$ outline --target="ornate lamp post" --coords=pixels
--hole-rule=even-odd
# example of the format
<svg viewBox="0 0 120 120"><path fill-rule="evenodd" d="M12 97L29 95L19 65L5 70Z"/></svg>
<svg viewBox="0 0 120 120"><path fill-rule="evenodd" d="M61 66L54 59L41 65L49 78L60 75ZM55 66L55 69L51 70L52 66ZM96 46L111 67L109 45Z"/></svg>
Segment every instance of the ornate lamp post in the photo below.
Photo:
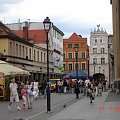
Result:
<svg viewBox="0 0 120 120"><path fill-rule="evenodd" d="M46 19L44 19L43 24L44 24L44 28L46 32L46 38L47 52L47 113L50 113L51 109L50 95L50 88L49 75L49 44L48 35L49 31L51 28L52 23L51 22L49 18L50 17L46 17Z"/></svg>
<svg viewBox="0 0 120 120"><path fill-rule="evenodd" d="M95 62L93 63L94 69L94 75L95 73L95 69L96 63Z"/></svg>
<svg viewBox="0 0 120 120"><path fill-rule="evenodd" d="M76 73L77 81L79 79L78 76L78 55L79 47L77 46L74 47L75 52L76 64Z"/></svg>
<svg viewBox="0 0 120 120"><path fill-rule="evenodd" d="M88 54L88 79L90 77L89 72L89 66L90 56Z"/></svg>
<svg viewBox="0 0 120 120"><path fill-rule="evenodd" d="M101 67L99 67L99 74L101 70Z"/></svg>

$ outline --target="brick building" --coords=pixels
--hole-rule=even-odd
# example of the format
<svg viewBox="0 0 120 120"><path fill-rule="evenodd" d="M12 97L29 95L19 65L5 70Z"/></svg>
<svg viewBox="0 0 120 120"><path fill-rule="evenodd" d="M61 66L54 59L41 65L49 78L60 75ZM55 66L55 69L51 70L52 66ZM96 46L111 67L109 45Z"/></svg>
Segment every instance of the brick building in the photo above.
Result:
<svg viewBox="0 0 120 120"><path fill-rule="evenodd" d="M64 39L63 42L63 62L64 60L63 64L65 73L69 73L68 72L76 70L76 56L77 54L78 62L78 70L82 70L86 72L87 74L88 72L88 51L87 38L83 38L82 36L77 34L74 32L68 39ZM76 53L74 48L77 47L79 48L77 53Z"/></svg>

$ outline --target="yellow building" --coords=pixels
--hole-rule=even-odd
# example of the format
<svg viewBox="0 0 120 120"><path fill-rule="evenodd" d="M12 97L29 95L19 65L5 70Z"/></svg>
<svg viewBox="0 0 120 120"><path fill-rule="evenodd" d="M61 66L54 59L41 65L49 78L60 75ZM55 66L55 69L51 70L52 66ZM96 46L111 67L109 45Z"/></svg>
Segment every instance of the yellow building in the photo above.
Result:
<svg viewBox="0 0 120 120"><path fill-rule="evenodd" d="M7 62L12 64L13 65L22 69L24 69L30 72L31 74L30 78L29 79L33 80L37 79L42 80L46 79L46 75L47 67L46 63L47 63L46 49L39 46L35 45L29 41L28 41L25 39L16 35L16 34L2 23L0 21L0 59L5 58ZM50 73L52 73L53 68L54 68L53 64L50 63L49 68ZM54 78L55 77L54 74L50 74L50 78ZM21 78L22 80L24 79L22 78ZM26 79L28 79L27 77Z"/></svg>

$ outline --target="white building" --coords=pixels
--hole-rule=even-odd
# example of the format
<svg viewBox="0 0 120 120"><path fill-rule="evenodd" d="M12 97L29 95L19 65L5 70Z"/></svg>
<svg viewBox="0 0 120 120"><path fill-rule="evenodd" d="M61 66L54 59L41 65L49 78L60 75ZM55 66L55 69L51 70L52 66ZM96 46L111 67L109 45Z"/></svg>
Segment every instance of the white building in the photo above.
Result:
<svg viewBox="0 0 120 120"><path fill-rule="evenodd" d="M101 28L100 30L100 25L97 25L97 31L95 28L94 31L91 31L90 36L90 40L89 53L90 59L89 63L90 71L89 71L91 76L92 76L97 73L100 73L105 75L105 80L109 81L109 69L108 54L108 35L106 31Z"/></svg>

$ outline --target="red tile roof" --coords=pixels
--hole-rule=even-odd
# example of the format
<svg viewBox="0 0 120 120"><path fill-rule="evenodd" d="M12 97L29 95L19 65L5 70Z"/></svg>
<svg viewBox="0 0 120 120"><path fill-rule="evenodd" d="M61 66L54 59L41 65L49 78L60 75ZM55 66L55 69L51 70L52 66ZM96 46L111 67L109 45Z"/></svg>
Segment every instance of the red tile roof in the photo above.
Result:
<svg viewBox="0 0 120 120"><path fill-rule="evenodd" d="M28 30L28 37L31 41L32 39L35 44L46 43L46 34L44 30ZM23 30L14 30L14 31L18 36L23 37Z"/></svg>
<svg viewBox="0 0 120 120"><path fill-rule="evenodd" d="M63 39L65 40L69 40L73 41L80 40L87 40L87 38L82 38L82 36L75 33L75 32L67 39Z"/></svg>

